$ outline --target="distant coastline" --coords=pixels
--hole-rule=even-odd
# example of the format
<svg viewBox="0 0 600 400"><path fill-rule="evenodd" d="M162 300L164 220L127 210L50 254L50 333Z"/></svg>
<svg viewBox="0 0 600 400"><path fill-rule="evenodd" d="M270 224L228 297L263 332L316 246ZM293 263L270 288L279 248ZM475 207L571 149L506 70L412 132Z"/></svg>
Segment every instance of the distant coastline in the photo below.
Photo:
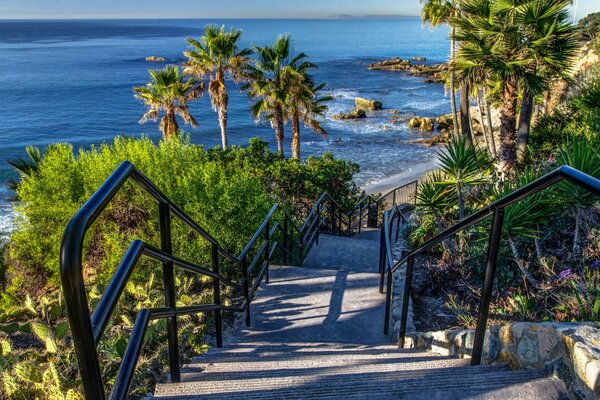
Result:
<svg viewBox="0 0 600 400"><path fill-rule="evenodd" d="M346 19L369 20L420 20L420 16L400 15L384 15L386 14L378 15L377 14L371 15L360 15L360 16L345 14L339 14L341 15L336 15L329 17L332 19Z"/></svg>

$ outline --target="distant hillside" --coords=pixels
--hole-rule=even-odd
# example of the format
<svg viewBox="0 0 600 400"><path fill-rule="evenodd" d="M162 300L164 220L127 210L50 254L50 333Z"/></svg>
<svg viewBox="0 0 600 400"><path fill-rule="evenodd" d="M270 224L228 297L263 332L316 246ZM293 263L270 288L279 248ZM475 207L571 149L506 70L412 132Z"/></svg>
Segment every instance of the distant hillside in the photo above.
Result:
<svg viewBox="0 0 600 400"><path fill-rule="evenodd" d="M330 18L337 19L396 19L411 20L420 19L420 16L398 15L364 15L360 16L345 14L341 14L339 15L335 15Z"/></svg>

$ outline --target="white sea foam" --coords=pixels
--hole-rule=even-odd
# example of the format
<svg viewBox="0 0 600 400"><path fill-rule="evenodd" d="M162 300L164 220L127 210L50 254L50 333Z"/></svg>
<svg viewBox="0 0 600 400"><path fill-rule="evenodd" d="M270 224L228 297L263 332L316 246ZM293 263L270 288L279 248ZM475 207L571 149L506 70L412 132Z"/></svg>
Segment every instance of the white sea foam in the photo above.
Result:
<svg viewBox="0 0 600 400"><path fill-rule="evenodd" d="M354 90L346 89L337 89L339 90L334 90L330 95L335 98L338 99L354 100L355 98L360 96L358 91Z"/></svg>
<svg viewBox="0 0 600 400"><path fill-rule="evenodd" d="M435 101L430 101L412 102L404 104L402 108L404 110L429 110L441 107L450 104L450 100L445 98Z"/></svg>
<svg viewBox="0 0 600 400"><path fill-rule="evenodd" d="M14 228L13 222L14 218L14 213L11 204L3 200L0 200L0 241L8 237Z"/></svg>

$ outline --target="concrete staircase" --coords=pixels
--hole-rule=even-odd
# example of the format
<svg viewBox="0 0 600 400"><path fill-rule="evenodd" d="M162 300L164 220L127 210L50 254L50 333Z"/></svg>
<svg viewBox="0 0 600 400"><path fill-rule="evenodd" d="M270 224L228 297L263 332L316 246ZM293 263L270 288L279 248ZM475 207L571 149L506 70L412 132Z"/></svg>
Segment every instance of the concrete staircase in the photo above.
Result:
<svg viewBox="0 0 600 400"><path fill-rule="evenodd" d="M229 340L222 349L214 348L183 368L181 382L158 385L155 399L370 399L568 399L563 383L539 370L510 371L503 365L470 367L466 359L455 359L428 353L397 349L390 338L383 335L383 296L378 294L377 253L378 230L368 230L352 238L345 238L322 235L318 246L313 248L303 267L273 266L271 270L271 283L262 287L252 305L252 326L225 337Z"/></svg>

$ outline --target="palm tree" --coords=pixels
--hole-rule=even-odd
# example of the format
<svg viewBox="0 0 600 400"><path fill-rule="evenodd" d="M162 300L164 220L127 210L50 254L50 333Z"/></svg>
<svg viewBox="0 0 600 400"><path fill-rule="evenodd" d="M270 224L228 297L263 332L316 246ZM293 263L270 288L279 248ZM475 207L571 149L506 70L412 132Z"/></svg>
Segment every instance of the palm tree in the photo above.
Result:
<svg viewBox="0 0 600 400"><path fill-rule="evenodd" d="M449 24L451 20L454 17L456 10L455 0L419 0L422 5L421 15L423 22L428 22L432 28L443 24ZM458 128L455 92L455 74L453 70L450 71L451 110L452 109L454 135L458 136ZM455 28L451 25L450 46L450 61L454 60L455 56L455 42L454 38L455 34Z"/></svg>
<svg viewBox="0 0 600 400"><path fill-rule="evenodd" d="M292 158L300 161L300 126L301 122L307 127L311 128L315 133L326 134L325 130L322 126L318 118L324 116L328 108L326 103L332 100L332 96L320 96L319 92L323 90L325 84L315 86L313 79L308 73L308 69L317 67L313 64L308 62L304 62L298 66L292 65L293 69L288 69L288 75L284 78L288 92L288 100L286 104L285 110L288 117L291 121L292 139Z"/></svg>
<svg viewBox="0 0 600 400"><path fill-rule="evenodd" d="M248 68L250 82L243 87L256 102L251 106L251 111L257 121L266 118L274 129L279 153L284 156L283 142L284 138L284 128L286 117L286 107L290 96L288 85L292 76L298 74L294 67L307 57L303 52L292 58L290 34L286 34L278 37L272 46L256 47L257 59L254 66Z"/></svg>
<svg viewBox="0 0 600 400"><path fill-rule="evenodd" d="M20 180L9 179L7 182L8 189L15 192L14 196L9 197L9 201L19 201L19 197L16 193L19 187L21 181L36 174L39 170L39 166L42 160L42 153L38 147L29 145L25 149L28 157L20 157L8 160L8 164L15 169L15 171L19 174Z"/></svg>
<svg viewBox="0 0 600 400"><path fill-rule="evenodd" d="M186 124L196 127L198 123L190 113L187 103L200 97L204 89L204 84L193 78L184 81L184 77L177 66L170 65L161 70L148 70L152 79L146 86L134 87L135 97L139 99L148 107L148 111L143 115L139 122L143 124L150 120L156 121L162 111L165 115L160 119L159 127L163 134L163 139L168 139L172 137L177 137L179 132L179 127L177 123L176 116L180 116Z"/></svg>
<svg viewBox="0 0 600 400"><path fill-rule="evenodd" d="M570 24L565 24L566 9L571 0L514 0L510 1L490 0L464 0L461 5L461 14L450 21L457 29L455 37L461 44L453 68L469 73L473 70L479 70L481 74L500 84L501 92L500 108L501 114L499 163L499 171L514 170L517 161L516 144L517 101L520 87L525 86L531 93L539 93L546 85L544 77L539 70L543 64L543 70L554 71L568 68L575 50L572 46L573 28ZM546 33L542 36L537 29L542 25Z"/></svg>
<svg viewBox="0 0 600 400"><path fill-rule="evenodd" d="M536 7L531 7L527 22L525 29L528 41L534 45L528 47L535 61L527 72L532 75L540 75L542 79L542 86L528 84L528 79L524 79L522 98L519 116L516 142L517 148L517 157L520 162L524 159L530 131L534 105L535 96L548 88L548 83L554 78L568 79L568 72L566 67L571 63L578 45L576 33L571 21L570 15L566 9L570 2L566 0L562 2L542 2ZM558 58L558 64L554 61Z"/></svg>
<svg viewBox="0 0 600 400"><path fill-rule="evenodd" d="M221 132L222 149L226 150L228 145L227 136L227 123L229 98L225 81L228 75L236 84L245 78L245 70L249 61L248 56L252 53L252 49L238 49L238 45L242 32L238 29L232 29L227 33L224 26L208 25L204 29L204 34L199 41L190 38L186 39L193 49L183 53L189 60L185 63L184 72L200 79L209 78L208 89L214 111L218 113L219 124Z"/></svg>

